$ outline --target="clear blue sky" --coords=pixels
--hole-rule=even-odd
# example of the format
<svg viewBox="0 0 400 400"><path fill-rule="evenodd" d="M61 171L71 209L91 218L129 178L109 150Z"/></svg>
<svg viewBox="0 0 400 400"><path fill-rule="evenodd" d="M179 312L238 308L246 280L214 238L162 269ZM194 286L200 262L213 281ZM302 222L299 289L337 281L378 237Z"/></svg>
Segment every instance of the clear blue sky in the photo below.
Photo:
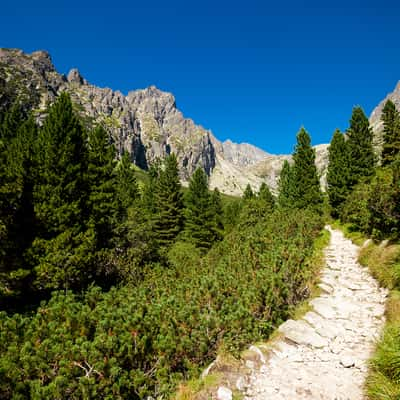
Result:
<svg viewBox="0 0 400 400"><path fill-rule="evenodd" d="M400 2L383 0L379 1L299 1L209 0L195 1L187 0L95 1L89 0L33 1L3 1L0 14L0 47L16 47L28 52L39 49L49 50L57 69L66 74L71 67L77 67L88 81L94 84L120 90L124 93L153 84L175 95L178 106L186 116L209 129L220 139L230 138L238 142L250 142L272 153L288 153L292 151L297 130L303 124L311 135L314 144L328 142L335 128L346 129L353 105L361 105L369 116L373 108L395 85L400 78Z"/></svg>

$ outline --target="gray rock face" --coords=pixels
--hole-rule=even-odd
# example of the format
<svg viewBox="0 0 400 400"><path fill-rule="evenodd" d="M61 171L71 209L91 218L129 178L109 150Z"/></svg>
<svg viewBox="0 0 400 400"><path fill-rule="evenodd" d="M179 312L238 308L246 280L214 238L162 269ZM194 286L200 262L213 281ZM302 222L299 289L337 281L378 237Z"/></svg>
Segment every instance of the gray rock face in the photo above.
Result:
<svg viewBox="0 0 400 400"><path fill-rule="evenodd" d="M263 160L270 155L262 150L252 145L247 143L243 143L237 144L228 139L222 143L222 154L225 160L229 161L234 165L239 167L254 165Z"/></svg>

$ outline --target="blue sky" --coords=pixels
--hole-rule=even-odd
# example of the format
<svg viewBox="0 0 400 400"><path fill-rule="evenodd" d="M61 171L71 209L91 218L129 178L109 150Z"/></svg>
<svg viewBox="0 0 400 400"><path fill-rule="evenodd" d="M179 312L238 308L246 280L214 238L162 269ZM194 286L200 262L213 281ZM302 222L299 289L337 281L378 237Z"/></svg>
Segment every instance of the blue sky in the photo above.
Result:
<svg viewBox="0 0 400 400"><path fill-rule="evenodd" d="M57 69L63 73L76 66L88 81L94 84L120 90L124 93L153 84L175 95L177 105L185 115L213 132L221 140L229 138L238 142L250 142L271 153L292 153L298 128L304 125L311 135L314 144L329 142L335 128L346 129L353 105L361 105L368 115L379 101L394 88L400 77L400 3L393 1L295 1L215 0L91 1L33 1L3 2L0 15L0 47L16 47L28 52L39 49L48 49Z"/></svg>

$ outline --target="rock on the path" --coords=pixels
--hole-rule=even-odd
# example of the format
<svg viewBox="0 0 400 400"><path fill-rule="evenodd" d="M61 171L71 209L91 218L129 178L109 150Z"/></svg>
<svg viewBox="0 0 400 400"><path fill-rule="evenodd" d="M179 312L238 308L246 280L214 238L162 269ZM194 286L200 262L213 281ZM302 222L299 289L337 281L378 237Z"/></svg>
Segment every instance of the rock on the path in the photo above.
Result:
<svg viewBox="0 0 400 400"><path fill-rule="evenodd" d="M333 307L332 308L332 303L330 300L323 298L317 298L313 300L310 303L313 307L316 313L320 315L324 318L331 319L335 317L336 313Z"/></svg>
<svg viewBox="0 0 400 400"><path fill-rule="evenodd" d="M327 341L318 334L316 333L314 329L305 322L301 321L288 320L280 326L278 330L285 335L286 338L295 343L310 346L316 348L321 348L327 345Z"/></svg>
<svg viewBox="0 0 400 400"><path fill-rule="evenodd" d="M220 400L232 400L233 394L232 396L232 392L229 388L222 386L218 388L217 395L217 399Z"/></svg>
<svg viewBox="0 0 400 400"><path fill-rule="evenodd" d="M355 365L355 361L351 356L345 355L340 358L340 363L343 367L348 368L353 367Z"/></svg>

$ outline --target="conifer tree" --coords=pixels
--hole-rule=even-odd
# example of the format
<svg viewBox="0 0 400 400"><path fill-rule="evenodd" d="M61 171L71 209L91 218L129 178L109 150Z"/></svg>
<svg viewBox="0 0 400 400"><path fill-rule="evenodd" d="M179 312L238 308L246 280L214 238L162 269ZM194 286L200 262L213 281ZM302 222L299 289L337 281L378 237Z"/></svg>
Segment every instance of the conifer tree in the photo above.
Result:
<svg viewBox="0 0 400 400"><path fill-rule="evenodd" d="M361 107L354 107L350 122L350 126L347 132L347 143L349 154L349 186L352 187L363 179L363 178L371 176L374 172L375 158L373 147L373 136L372 131L369 125L369 121Z"/></svg>
<svg viewBox="0 0 400 400"><path fill-rule="evenodd" d="M288 208L293 207L293 201L294 203L296 189L295 184L293 171L293 167L289 163L287 160L285 160L282 167L279 178L278 183L278 196L277 203L279 207L284 208Z"/></svg>
<svg viewBox="0 0 400 400"><path fill-rule="evenodd" d="M39 230L31 250L31 258L36 264L37 283L40 288L58 288L81 287L82 281L91 278L93 250L95 246L96 236L94 230L86 230L87 218L86 202L88 198L87 172L88 153L86 145L87 135L80 121L74 112L71 101L68 95L63 93L50 108L43 125L39 132L36 144L37 162L37 171L34 190L34 208Z"/></svg>
<svg viewBox="0 0 400 400"><path fill-rule="evenodd" d="M165 158L163 167L160 169L158 178L155 182L154 195L155 213L153 219L153 226L155 239L159 246L166 247L170 246L174 241L176 237L183 227L183 197L179 177L177 160L175 155L171 154Z"/></svg>
<svg viewBox="0 0 400 400"><path fill-rule="evenodd" d="M258 195L258 197L270 210L274 210L273 209L275 205L275 199L266 183L264 182L263 182L260 187Z"/></svg>
<svg viewBox="0 0 400 400"><path fill-rule="evenodd" d="M121 160L117 168L116 176L117 196L123 213L126 213L129 207L131 207L134 203L139 197L139 190L137 180L133 168L133 166L128 153L124 152L121 158Z"/></svg>
<svg viewBox="0 0 400 400"><path fill-rule="evenodd" d="M118 211L117 194L117 190L120 189L120 182L116 182L114 171L115 165L115 148L109 141L107 133L103 128L99 126L89 132L88 149L88 159L87 178L89 191L86 209L89 219L88 223L90 228L94 229L96 235L98 250L109 246L112 234L113 225L117 222L115 220Z"/></svg>
<svg viewBox="0 0 400 400"><path fill-rule="evenodd" d="M332 208L332 215L337 218L340 213L340 208L348 194L349 168L349 162L348 151L344 136L338 129L334 133L329 148L329 160L327 174L327 191L329 199L329 202Z"/></svg>
<svg viewBox="0 0 400 400"><path fill-rule="evenodd" d="M33 239L34 231L34 218L32 200L33 170L32 163L32 146L36 133L36 126L32 118L23 121L23 114L18 111L18 107L14 105L4 117L4 125L0 126L0 241L0 298L2 293L8 296L15 296L22 292L27 296L27 279L31 273L29 266L24 260L25 251Z"/></svg>
<svg viewBox="0 0 400 400"><path fill-rule="evenodd" d="M385 105L382 111L382 116L381 118L383 122L384 128L383 146L382 153L382 165L385 166L391 164L399 153L400 151L400 114L395 105L390 99L385 104Z"/></svg>
<svg viewBox="0 0 400 400"><path fill-rule="evenodd" d="M293 156L294 165L293 166L293 171L295 186L294 206L298 208L303 208L312 207L319 208L322 204L322 195L317 171L315 163L315 151L311 145L311 140L309 135L303 127L302 127L297 135L297 142Z"/></svg>
<svg viewBox="0 0 400 400"><path fill-rule="evenodd" d="M184 236L186 240L192 243L197 247L204 250L210 248L214 241L218 238L217 223L217 207L220 208L220 200L214 194L214 199L210 194L208 188L208 181L207 176L202 168L198 168L191 177L188 190L185 197L185 208L184 213L185 217Z"/></svg>
<svg viewBox="0 0 400 400"><path fill-rule="evenodd" d="M160 159L156 159L150 166L148 173L148 179L145 184L142 191L141 202L142 202L143 210L146 213L149 220L152 218L156 211L155 198L155 192L161 169L161 163Z"/></svg>
<svg viewBox="0 0 400 400"><path fill-rule="evenodd" d="M243 194L243 200L249 200L253 198L254 198L254 193L250 185L251 184L247 184L247 185Z"/></svg>

